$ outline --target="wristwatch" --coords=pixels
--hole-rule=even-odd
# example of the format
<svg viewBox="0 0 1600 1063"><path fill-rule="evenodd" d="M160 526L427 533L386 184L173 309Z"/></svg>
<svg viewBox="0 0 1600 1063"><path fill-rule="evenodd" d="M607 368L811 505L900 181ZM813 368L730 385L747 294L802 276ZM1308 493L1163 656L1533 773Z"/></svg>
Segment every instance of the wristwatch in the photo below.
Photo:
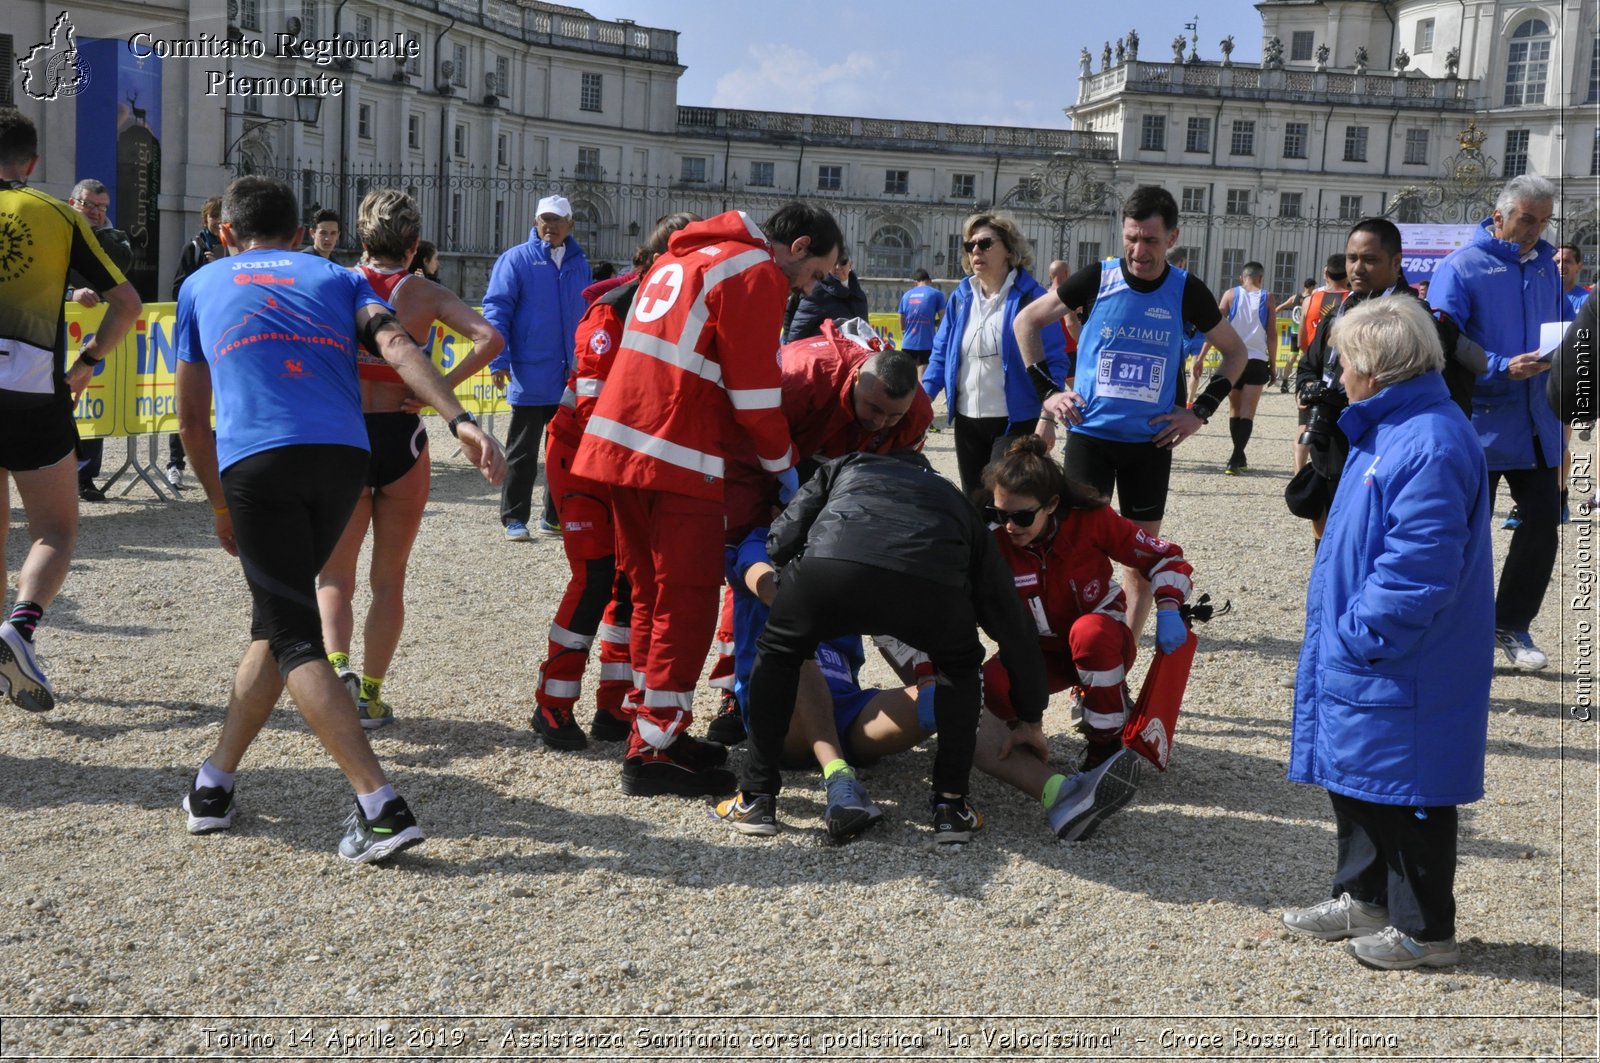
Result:
<svg viewBox="0 0 1600 1063"><path fill-rule="evenodd" d="M470 412L463 412L450 420L447 425L453 437L458 437L458 427L464 423L468 423L476 425L477 422Z"/></svg>

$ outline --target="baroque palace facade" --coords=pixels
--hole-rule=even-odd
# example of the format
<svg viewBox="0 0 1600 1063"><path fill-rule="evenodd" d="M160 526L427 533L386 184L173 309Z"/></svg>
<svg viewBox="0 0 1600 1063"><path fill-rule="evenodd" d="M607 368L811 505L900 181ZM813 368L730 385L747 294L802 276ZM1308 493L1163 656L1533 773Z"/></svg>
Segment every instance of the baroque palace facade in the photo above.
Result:
<svg viewBox="0 0 1600 1063"><path fill-rule="evenodd" d="M34 183L61 196L82 176L113 185L113 222L135 236L137 280L148 297L163 297L182 243L196 230L200 203L242 172L283 176L298 192L305 210L338 209L353 258L353 208L369 187L407 188L423 207L426 235L443 249L447 279L469 297L479 294L495 254L527 236L536 199L555 190L570 197L591 259L623 262L661 213L744 208L759 217L796 195L827 203L839 217L879 309L888 309L902 279L918 265L945 279L960 276L959 225L979 205L1000 204L1020 217L1042 261L1058 255L1077 265L1118 251L1120 199L1138 183L1163 183L1180 198L1192 268L1220 289L1250 257L1265 262L1275 291L1313 275L1355 217L1382 212L1401 221L1477 221L1506 176L1528 169L1562 181L1553 237L1582 244L1591 270L1599 256L1600 48L1593 2L1482 0L1263 0L1260 61L1233 63L1231 38L1208 60L1192 38L1140 47L1136 34L1079 59L1078 95L1059 130L712 108L679 103L677 33L532 0L190 0L186 2L21 0L0 34L0 101L19 105L41 125L43 162Z"/></svg>

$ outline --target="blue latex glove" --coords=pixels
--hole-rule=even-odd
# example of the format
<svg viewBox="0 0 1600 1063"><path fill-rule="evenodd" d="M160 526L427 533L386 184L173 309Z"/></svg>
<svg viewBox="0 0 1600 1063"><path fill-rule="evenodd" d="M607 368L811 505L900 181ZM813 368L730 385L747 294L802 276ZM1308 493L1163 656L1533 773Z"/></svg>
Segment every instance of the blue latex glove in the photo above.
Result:
<svg viewBox="0 0 1600 1063"><path fill-rule="evenodd" d="M1188 638L1188 630L1178 609L1162 609L1157 611L1156 645L1160 653L1169 654L1180 648Z"/></svg>
<svg viewBox="0 0 1600 1063"><path fill-rule="evenodd" d="M917 711L918 725L924 732L933 733L937 731L937 726L934 705L937 687L936 683L930 683L919 689L917 699Z"/></svg>
<svg viewBox="0 0 1600 1063"><path fill-rule="evenodd" d="M777 479L779 487L778 496L778 502L780 506L787 505L799 490L798 468L792 467L782 473L778 474Z"/></svg>

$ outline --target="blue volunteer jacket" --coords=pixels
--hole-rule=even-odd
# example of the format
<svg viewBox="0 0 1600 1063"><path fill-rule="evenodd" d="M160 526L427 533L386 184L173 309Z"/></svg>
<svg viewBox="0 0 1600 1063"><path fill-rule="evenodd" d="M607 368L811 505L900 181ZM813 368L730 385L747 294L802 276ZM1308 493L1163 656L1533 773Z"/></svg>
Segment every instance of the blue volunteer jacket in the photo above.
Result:
<svg viewBox="0 0 1600 1063"><path fill-rule="evenodd" d="M1433 275L1427 298L1431 306L1448 314L1468 337L1481 345L1488 354L1488 369L1479 378L1472 397L1472 421L1485 452L1488 468L1496 472L1536 467L1533 439L1537 436L1546 466L1559 467L1563 446L1560 422L1544 396L1545 381L1542 375L1516 382L1506 374L1510 358L1538 349L1541 323L1563 320L1566 309L1552 245L1540 239L1530 260L1521 263L1518 245L1495 238L1490 217L1475 232L1473 242L1447 255Z"/></svg>
<svg viewBox="0 0 1600 1063"><path fill-rule="evenodd" d="M1351 447L1307 590L1305 635L1298 668L1288 778L1366 801L1407 807L1467 804L1482 797L1493 645L1494 579L1487 470L1475 435L1437 371L1395 384L1347 408L1338 421Z"/></svg>
<svg viewBox="0 0 1600 1063"><path fill-rule="evenodd" d="M1026 371L1013 331L1014 318L1021 308L1047 292L1025 269L1019 268L1002 312L1002 365L1009 419L1012 423L1036 420L1041 413L1041 403ZM934 338L929 361L922 378L923 389L932 400L943 391L949 391L947 421L953 422L955 405L954 396L961 377L961 345L973 300L973 278L969 275L952 292ZM1046 365L1053 380L1060 386L1069 374L1064 332L1058 327L1052 326L1042 330Z"/></svg>
<svg viewBox="0 0 1600 1063"><path fill-rule="evenodd" d="M483 317L505 337L506 347L488 366L492 372L511 371L507 400L513 406L554 405L560 402L573 360L575 330L587 307L581 293L592 281L589 263L577 240L569 235L559 269L550 257L550 246L534 230L528 241L502 253L493 267L483 301Z"/></svg>

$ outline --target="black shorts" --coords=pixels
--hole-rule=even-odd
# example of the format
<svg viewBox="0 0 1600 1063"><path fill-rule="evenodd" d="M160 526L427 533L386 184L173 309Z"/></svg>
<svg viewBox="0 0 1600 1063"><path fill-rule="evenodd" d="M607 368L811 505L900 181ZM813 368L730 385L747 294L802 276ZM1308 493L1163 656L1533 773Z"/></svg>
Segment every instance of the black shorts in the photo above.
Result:
<svg viewBox="0 0 1600 1063"><path fill-rule="evenodd" d="M74 407L69 397L62 396L41 406L18 409L0 409L0 464L0 469L16 472L27 472L51 467L76 450L79 439L74 416Z"/></svg>
<svg viewBox="0 0 1600 1063"><path fill-rule="evenodd" d="M400 479L415 465L427 448L428 440L426 429L419 415L400 412L368 413L364 415L371 449L366 485L371 488L381 488Z"/></svg>
<svg viewBox="0 0 1600 1063"><path fill-rule="evenodd" d="M1163 518L1170 480L1173 451L1150 442L1137 443L1103 440L1074 431L1067 434L1063 464L1066 476L1092 487L1109 498L1114 487L1119 510L1124 517L1135 521L1156 521Z"/></svg>
<svg viewBox="0 0 1600 1063"><path fill-rule="evenodd" d="M344 531L360 494L368 465L368 452L348 445L289 445L249 456L228 467L221 478L245 577L252 596L251 639L267 640L281 673L286 676L300 664L325 657L315 580Z"/></svg>
<svg viewBox="0 0 1600 1063"><path fill-rule="evenodd" d="M1265 385L1270 381L1272 373L1267 360L1251 358L1247 362L1246 367L1239 380L1234 386L1234 390L1239 390L1246 386L1253 385Z"/></svg>

